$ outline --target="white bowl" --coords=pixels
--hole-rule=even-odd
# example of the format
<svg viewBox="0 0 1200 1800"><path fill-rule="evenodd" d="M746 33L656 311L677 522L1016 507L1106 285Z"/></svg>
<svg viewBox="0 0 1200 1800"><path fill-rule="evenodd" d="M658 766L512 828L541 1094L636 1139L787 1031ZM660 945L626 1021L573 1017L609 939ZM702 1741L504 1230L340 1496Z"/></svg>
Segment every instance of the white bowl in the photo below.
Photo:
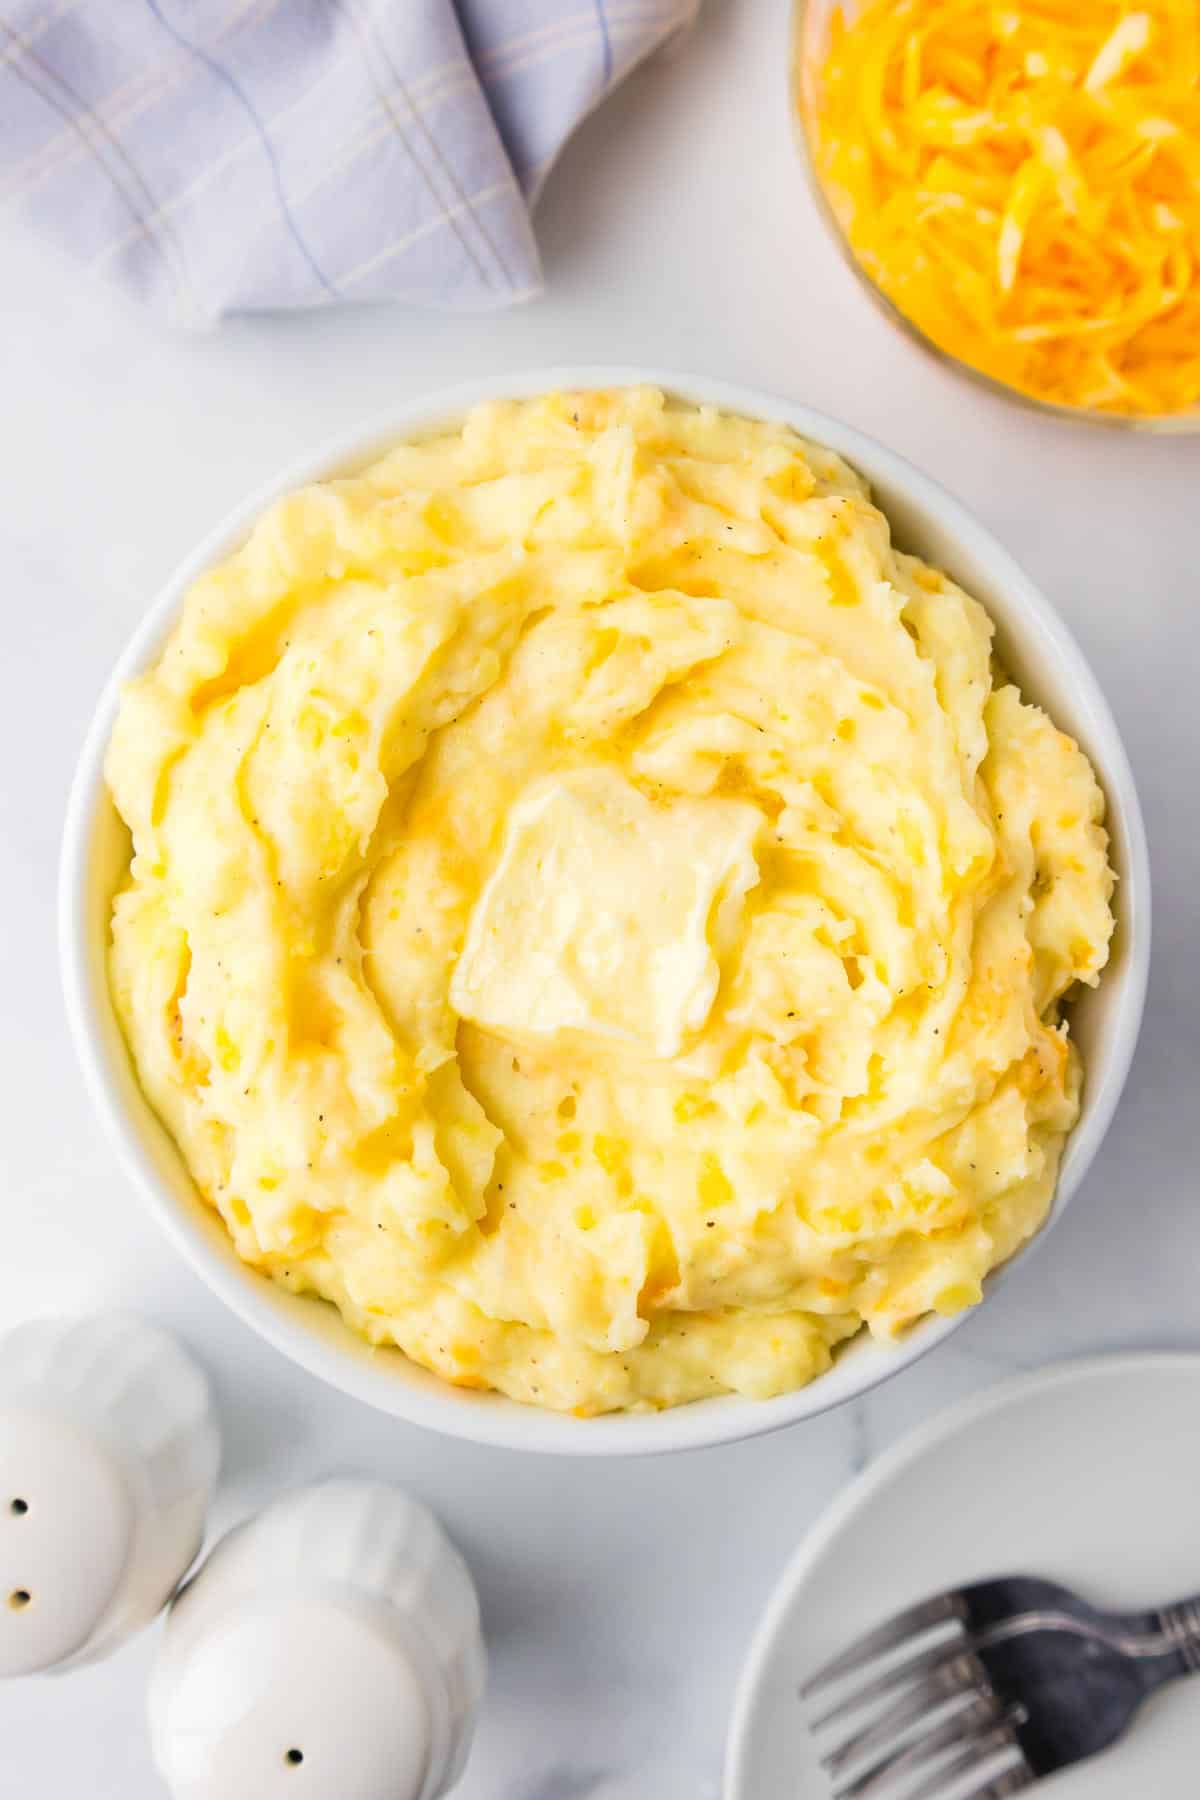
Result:
<svg viewBox="0 0 1200 1800"><path fill-rule="evenodd" d="M158 597L116 665L88 732L68 806L60 881L60 942L68 1013L89 1089L130 1174L167 1232L205 1281L239 1316L300 1365L371 1406L451 1435L505 1448L589 1454L645 1453L711 1445L764 1433L824 1411L865 1391L908 1365L950 1334L963 1317L920 1321L897 1346L882 1346L861 1335L843 1348L830 1371L810 1386L765 1402L723 1396L656 1414L618 1414L582 1421L450 1386L391 1349L374 1349L350 1331L330 1304L288 1293L240 1261L218 1215L198 1196L177 1151L140 1090L111 1004L106 973L111 898L128 856L128 838L103 780L103 764L123 682L152 663L174 622L181 600L199 574L234 551L268 503L300 484L361 469L393 442L452 426L476 401L533 395L554 388L653 383L681 399L784 423L840 453L868 478L900 544L944 568L984 603L996 624L999 650L1010 673L1086 749L1106 790L1119 919L1111 960L1098 989L1085 991L1071 1015L1086 1070L1081 1116L1066 1146L1052 1213L1036 1244L1075 1193L1108 1128L1132 1058L1145 997L1150 945L1150 875L1143 823L1130 767L1111 713L1084 658L1061 619L1004 550L950 495L902 459L853 429L804 407L739 386L653 369L590 366L545 369L472 383L408 404L297 463L237 508L188 558ZM989 1291L1021 1261L1020 1255L988 1279Z"/></svg>

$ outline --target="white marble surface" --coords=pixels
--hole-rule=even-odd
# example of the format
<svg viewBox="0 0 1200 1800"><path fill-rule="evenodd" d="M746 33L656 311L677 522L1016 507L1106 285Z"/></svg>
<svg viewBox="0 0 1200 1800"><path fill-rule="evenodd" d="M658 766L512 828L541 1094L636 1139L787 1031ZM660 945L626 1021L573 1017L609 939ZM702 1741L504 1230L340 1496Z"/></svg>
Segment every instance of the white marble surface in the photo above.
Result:
<svg viewBox="0 0 1200 1800"><path fill-rule="evenodd" d="M207 338L176 338L0 226L5 322L0 338L0 559L6 674L0 717L0 850L5 875L0 949L3 1218L0 1319L119 1301L177 1328L214 1372L228 1444L220 1527L292 1481L357 1469L406 1481L441 1512L478 1572L493 1651L493 1684L462 1800L714 1800L731 1685L752 1625L784 1556L821 1506L876 1447L946 1402L1014 1369L1101 1346L1200 1345L1200 1224L1195 1203L1200 1008L1197 653L1200 441L1151 441L1037 420L962 383L902 343L859 294L813 220L799 177L785 104L785 0L710 0L695 35L672 60L645 70L584 128L550 183L539 218L549 284L545 300L495 319L440 319L384 310L241 322ZM629 1465L531 1461L449 1443L393 1423L323 1389L256 1340L201 1287L141 1213L87 1107L68 1042L58 993L53 898L60 815L78 740L107 667L162 578L227 506L296 452L385 403L455 377L559 359L656 362L759 383L847 417L939 475L1011 546L1070 619L1112 700L1142 786L1157 882L1156 954L1149 1013L1129 1090L1100 1161L1061 1227L1011 1283L949 1345L857 1407L763 1442ZM151 1635L105 1664L66 1679L0 1688L0 1794L149 1800L162 1794L149 1760L142 1712Z"/></svg>

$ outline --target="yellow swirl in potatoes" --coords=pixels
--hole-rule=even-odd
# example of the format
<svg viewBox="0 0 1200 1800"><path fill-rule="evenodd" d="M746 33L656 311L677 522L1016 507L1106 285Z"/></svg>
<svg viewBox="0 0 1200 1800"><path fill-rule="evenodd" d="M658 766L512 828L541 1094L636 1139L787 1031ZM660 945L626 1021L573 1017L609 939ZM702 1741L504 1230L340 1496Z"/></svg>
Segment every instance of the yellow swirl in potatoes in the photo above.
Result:
<svg viewBox="0 0 1200 1800"><path fill-rule="evenodd" d="M328 1297L354 1328L453 1381L576 1412L674 1404L726 1390L767 1397L809 1381L863 1325L885 1337L926 1312L962 1309L1047 1213L1063 1138L1077 1116L1079 1069L1058 1007L1074 982L1096 982L1113 929L1102 797L1084 754L995 667L988 617L949 578L891 546L887 522L844 462L788 431L630 389L485 405L454 434L396 449L360 477L308 488L272 506L240 551L197 582L158 664L125 692L107 770L134 852L113 915L111 982L142 1085L244 1258L290 1288Z"/></svg>

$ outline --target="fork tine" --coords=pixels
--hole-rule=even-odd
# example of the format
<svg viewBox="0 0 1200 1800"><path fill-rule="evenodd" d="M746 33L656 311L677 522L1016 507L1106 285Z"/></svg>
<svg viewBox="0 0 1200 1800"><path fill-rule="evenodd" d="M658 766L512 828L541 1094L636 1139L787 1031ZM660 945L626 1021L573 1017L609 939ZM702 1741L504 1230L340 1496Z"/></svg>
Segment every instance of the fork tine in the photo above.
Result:
<svg viewBox="0 0 1200 1800"><path fill-rule="evenodd" d="M904 1694L877 1719L820 1760L832 1780L837 1780L851 1764L882 1751L895 1755L894 1745L910 1727L938 1708L951 1696L919 1690L913 1694ZM960 1730L966 1730L970 1724L989 1724L1000 1717L1000 1704L993 1694L975 1694L966 1706L959 1706L952 1716Z"/></svg>
<svg viewBox="0 0 1200 1800"><path fill-rule="evenodd" d="M827 1771L836 1778L848 1764L891 1744L910 1727L963 1691L957 1682L940 1682L935 1674L929 1680L903 1694L888 1706L867 1725L854 1732L839 1746L822 1756L821 1761Z"/></svg>
<svg viewBox="0 0 1200 1800"><path fill-rule="evenodd" d="M848 1783L836 1789L833 1800L867 1800L895 1778L915 1771L944 1751L978 1743L984 1727L995 1725L1002 1715L1001 1703L991 1696L979 1695L916 1740L889 1751Z"/></svg>
<svg viewBox="0 0 1200 1800"><path fill-rule="evenodd" d="M898 1613L877 1627L861 1636L815 1672L800 1688L801 1697L807 1699L828 1685L855 1671L864 1663L900 1646L910 1637L914 1637L939 1624L953 1620L963 1621L966 1616L965 1604L959 1593L950 1592L935 1596Z"/></svg>
<svg viewBox="0 0 1200 1800"><path fill-rule="evenodd" d="M811 1724L814 1731L822 1731L837 1721L900 1688L918 1684L929 1705L938 1696L945 1698L962 1689L973 1688L987 1692L989 1684L985 1669L974 1654L975 1639L961 1633L935 1645L858 1687Z"/></svg>
<svg viewBox="0 0 1200 1800"><path fill-rule="evenodd" d="M990 1730L981 1733L959 1755L942 1764L929 1780L908 1791L904 1800L944 1800L963 1778L982 1766L992 1757L1017 1747L1010 1721L1006 1719ZM990 1784L985 1782L972 1799L988 1795ZM1001 1775L992 1778L991 1786L1005 1778ZM1020 1791L1011 1787L1006 1792ZM1001 1795L1007 1790L1000 1788Z"/></svg>
<svg viewBox="0 0 1200 1800"><path fill-rule="evenodd" d="M964 1800L1008 1800L1009 1796L1023 1792L1035 1785L1036 1777L1023 1761L964 1797Z"/></svg>

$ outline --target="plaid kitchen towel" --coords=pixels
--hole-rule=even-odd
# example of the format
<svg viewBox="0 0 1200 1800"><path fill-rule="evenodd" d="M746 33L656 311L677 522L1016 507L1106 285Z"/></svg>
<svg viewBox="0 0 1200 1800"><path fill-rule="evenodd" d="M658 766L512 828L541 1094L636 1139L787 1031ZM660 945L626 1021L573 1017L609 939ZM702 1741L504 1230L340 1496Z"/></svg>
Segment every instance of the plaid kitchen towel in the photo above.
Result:
<svg viewBox="0 0 1200 1800"><path fill-rule="evenodd" d="M0 215L19 213L37 232L185 325L204 325L229 312L391 299L464 309L490 309L537 292L541 271L527 208L572 129L638 61L691 19L698 0L0 0Z"/></svg>

